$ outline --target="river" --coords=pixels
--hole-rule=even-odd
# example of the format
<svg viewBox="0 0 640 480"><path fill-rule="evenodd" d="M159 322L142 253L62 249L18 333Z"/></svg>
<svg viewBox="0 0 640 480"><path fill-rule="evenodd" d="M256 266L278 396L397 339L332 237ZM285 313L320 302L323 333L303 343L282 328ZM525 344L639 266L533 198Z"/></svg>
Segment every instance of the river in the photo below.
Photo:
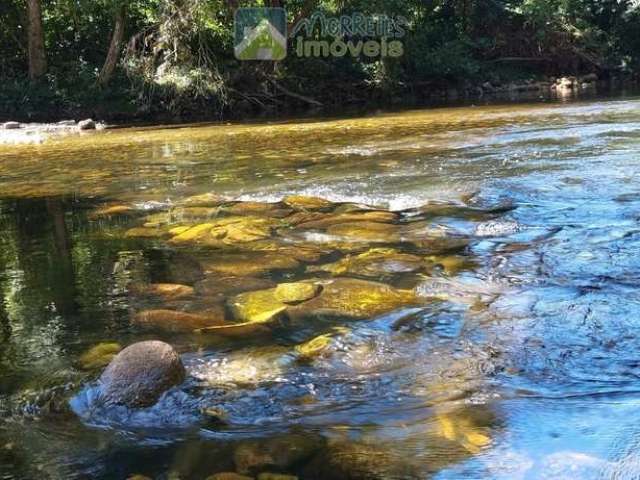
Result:
<svg viewBox="0 0 640 480"><path fill-rule="evenodd" d="M273 471L306 479L630 479L640 477L640 254L640 100L630 97L579 102L445 108L347 118L247 124L190 125L117 129L0 147L0 479L124 479L137 475L165 479L203 479L220 472L240 472L250 477ZM162 339L177 348L188 371L188 381L165 394L156 406L139 410L100 404L97 378L109 358L121 347L146 339ZM240 304L253 292L317 281L316 297L283 306L288 315L233 337L188 326L216 316L231 325L255 320ZM150 311L191 313L187 321L142 315ZM207 237L193 232L204 224Z"/></svg>

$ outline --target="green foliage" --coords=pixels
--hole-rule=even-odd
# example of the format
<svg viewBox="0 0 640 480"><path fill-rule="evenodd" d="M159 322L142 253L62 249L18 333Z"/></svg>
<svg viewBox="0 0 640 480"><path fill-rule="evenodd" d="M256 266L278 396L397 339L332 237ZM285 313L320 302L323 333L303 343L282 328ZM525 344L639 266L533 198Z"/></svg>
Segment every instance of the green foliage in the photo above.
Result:
<svg viewBox="0 0 640 480"><path fill-rule="evenodd" d="M0 3L0 82L0 112L11 117L54 116L83 111L142 116L161 113L222 112L244 98L256 108L267 103L282 104L272 86L274 80L301 94L321 98L326 104L380 97L400 86L423 82L450 83L521 78L543 73L568 74L595 71L603 74L621 69L631 71L640 66L640 13L631 0L317 0L250 0L234 2L241 6L286 6L290 21L318 10L334 16L353 13L399 15L408 21L403 42L406 53L399 59L335 58L300 58L293 54L276 66L265 62L238 62L233 55L233 0L42 0L45 41L49 70L46 78L36 84L27 81L25 0L5 0ZM116 10L126 5L125 42L117 72L107 87L97 87L96 80L108 51ZM503 58L541 59L541 63L513 66L498 63Z"/></svg>

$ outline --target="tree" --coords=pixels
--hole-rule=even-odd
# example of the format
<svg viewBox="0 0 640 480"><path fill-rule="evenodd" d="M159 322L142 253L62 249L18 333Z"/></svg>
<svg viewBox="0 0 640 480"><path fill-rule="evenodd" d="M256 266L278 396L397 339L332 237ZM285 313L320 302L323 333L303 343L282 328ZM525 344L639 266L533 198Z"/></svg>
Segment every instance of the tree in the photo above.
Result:
<svg viewBox="0 0 640 480"><path fill-rule="evenodd" d="M28 34L28 59L29 77L33 80L40 78L46 73L47 67L44 39L44 33L42 21L42 14L40 0L27 0Z"/></svg>
<svg viewBox="0 0 640 480"><path fill-rule="evenodd" d="M98 78L98 85L106 86L110 80L117 65L118 60L120 56L126 24L126 6L124 3L120 3L116 8L115 21L114 27L107 56Z"/></svg>

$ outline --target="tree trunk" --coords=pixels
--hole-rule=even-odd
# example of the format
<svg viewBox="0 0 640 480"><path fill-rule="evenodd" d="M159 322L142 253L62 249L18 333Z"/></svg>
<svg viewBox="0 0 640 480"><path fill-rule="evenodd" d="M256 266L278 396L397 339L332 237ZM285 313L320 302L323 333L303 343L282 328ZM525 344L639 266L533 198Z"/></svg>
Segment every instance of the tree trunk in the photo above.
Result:
<svg viewBox="0 0 640 480"><path fill-rule="evenodd" d="M108 84L116 67L120 56L126 21L126 7L123 3L116 11L115 24L109 48L106 59L98 78L98 84L105 86Z"/></svg>
<svg viewBox="0 0 640 480"><path fill-rule="evenodd" d="M27 0L28 28L28 57L29 77L33 80L40 78L46 73L47 65L45 52L44 37L40 0Z"/></svg>

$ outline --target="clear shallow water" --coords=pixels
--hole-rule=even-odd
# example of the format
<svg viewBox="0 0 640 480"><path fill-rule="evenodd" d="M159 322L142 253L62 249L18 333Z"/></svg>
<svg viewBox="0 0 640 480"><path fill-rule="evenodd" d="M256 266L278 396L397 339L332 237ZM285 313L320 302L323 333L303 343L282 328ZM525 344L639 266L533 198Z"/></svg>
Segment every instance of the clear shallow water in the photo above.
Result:
<svg viewBox="0 0 640 480"><path fill-rule="evenodd" d="M636 447L640 433L640 343L637 332L640 310L640 101L629 99L586 103L443 109L333 121L311 121L293 124L203 126L107 131L91 136L57 139L42 144L0 147L0 357L0 478L124 478L137 473L160 478L204 478L217 472L234 470L233 452L247 440L273 439L287 432L320 439L332 448L356 448L359 456L384 462L366 462L358 478L586 478L639 478L640 470ZM140 225L144 210L164 209L192 195L212 191L233 199L275 202L292 193L319 196L335 202L358 202L399 211L443 200L490 206L512 202L516 209L501 214L471 218L447 213L423 220L432 228L465 236L470 242L464 254L473 264L458 271L392 274L369 278L449 300L408 306L362 321L336 319L281 328L271 337L224 340L215 337L142 328L130 320L135 313L159 304L131 294L131 284L157 282L197 283L203 251L175 247L162 240L126 238L123 232ZM150 409L136 412L96 405L94 381L99 372L80 369L79 356L99 342L116 341L124 345L151 338L167 340L181 352L191 378ZM295 358L295 345L329 331L334 339L328 354L306 363ZM307 478L348 478L340 469L324 472L310 459L283 470ZM96 208L112 203L132 205L141 212L132 217L95 218ZM276 282L315 277L303 269L263 275ZM413 235L425 227L405 211L401 221ZM196 310L211 306L206 294L179 306ZM225 411L224 425L200 413L211 406ZM334 252L318 265L340 260L345 253Z"/></svg>

